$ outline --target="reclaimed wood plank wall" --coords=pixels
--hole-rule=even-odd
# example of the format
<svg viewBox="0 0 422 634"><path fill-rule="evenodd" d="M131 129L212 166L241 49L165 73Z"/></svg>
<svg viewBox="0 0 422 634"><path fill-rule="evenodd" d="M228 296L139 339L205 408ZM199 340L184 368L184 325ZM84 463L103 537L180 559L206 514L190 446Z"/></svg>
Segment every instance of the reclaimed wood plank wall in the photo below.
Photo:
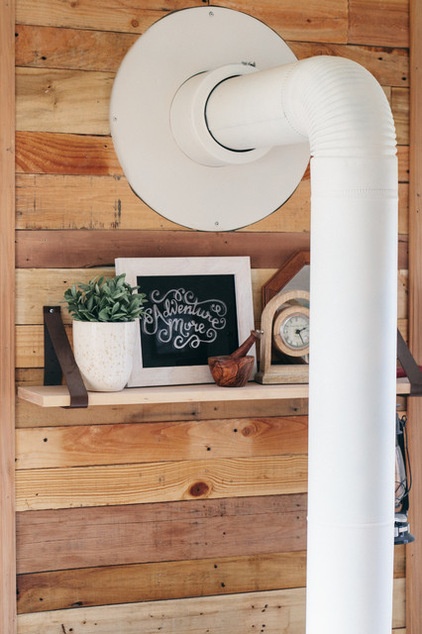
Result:
<svg viewBox="0 0 422 634"><path fill-rule="evenodd" d="M304 630L307 402L293 401L271 406L260 402L246 407L215 402L192 406L97 408L93 410L44 410L20 401L16 403L16 462L18 634L168 632L179 634L200 631L242 634L252 628L257 632L298 634ZM129 188L114 153L108 125L108 102L114 75L126 51L143 31L168 11L205 4L199 0L139 0L111 1L16 0L16 293L16 374L18 384L42 383L43 347L42 305L60 303L64 289L73 282L90 278L97 272L111 271L115 256L222 255L251 254L256 318L259 323L261 286L294 251L309 247L309 174L285 206L263 221L232 234L198 234L171 223L148 208ZM399 272L399 328L407 337L409 83L408 0L264 0L259 3L221 1L212 4L249 12L279 32L299 58L322 54L345 56L361 63L376 76L390 100L397 128L400 172ZM396 548L394 629L405 632L405 550Z"/></svg>

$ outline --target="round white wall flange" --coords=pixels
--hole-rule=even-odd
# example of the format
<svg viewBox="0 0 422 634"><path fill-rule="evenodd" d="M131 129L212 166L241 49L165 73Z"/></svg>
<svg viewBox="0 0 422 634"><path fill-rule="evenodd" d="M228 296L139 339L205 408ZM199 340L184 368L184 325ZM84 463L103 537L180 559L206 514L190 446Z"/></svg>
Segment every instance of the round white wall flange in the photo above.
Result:
<svg viewBox="0 0 422 634"><path fill-rule="evenodd" d="M233 64L246 66L248 70L262 70L294 62L296 58L282 39L262 22L246 14L221 7L196 7L173 12L152 25L135 43L124 58L114 81L110 105L111 132L117 155L130 186L139 197L154 210L171 221L193 229L211 231L233 230L256 222L273 212L289 198L300 182L309 160L309 142L256 151L256 161L233 160L231 164L205 165L189 157L181 147L172 130L171 115L172 102L180 87L193 76Z"/></svg>

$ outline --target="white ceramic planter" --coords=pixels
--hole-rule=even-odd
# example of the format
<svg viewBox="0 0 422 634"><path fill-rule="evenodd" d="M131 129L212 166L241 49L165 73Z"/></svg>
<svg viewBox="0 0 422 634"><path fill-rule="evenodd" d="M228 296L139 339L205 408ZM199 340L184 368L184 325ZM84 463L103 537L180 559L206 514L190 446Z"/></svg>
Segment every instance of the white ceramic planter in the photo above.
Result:
<svg viewBox="0 0 422 634"><path fill-rule="evenodd" d="M133 362L133 355L136 338L136 331L139 326L139 320L131 322L85 322L73 320L73 345L75 359L81 373L86 388L91 391L120 391L126 386L132 370Z"/></svg>

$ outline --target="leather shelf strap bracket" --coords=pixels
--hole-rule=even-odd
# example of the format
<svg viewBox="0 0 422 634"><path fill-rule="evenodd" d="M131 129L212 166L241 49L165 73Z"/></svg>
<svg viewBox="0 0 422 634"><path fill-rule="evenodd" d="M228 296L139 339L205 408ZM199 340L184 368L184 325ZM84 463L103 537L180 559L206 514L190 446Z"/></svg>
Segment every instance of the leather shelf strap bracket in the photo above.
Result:
<svg viewBox="0 0 422 634"><path fill-rule="evenodd" d="M397 332L397 357L403 370L409 381L411 386L410 396L422 396L422 369L416 362L410 351L399 330Z"/></svg>
<svg viewBox="0 0 422 634"><path fill-rule="evenodd" d="M78 367L75 360L62 320L60 306L43 306L44 328L44 385L60 385L63 377L70 393L70 408L84 408L88 407L88 394L84 384Z"/></svg>

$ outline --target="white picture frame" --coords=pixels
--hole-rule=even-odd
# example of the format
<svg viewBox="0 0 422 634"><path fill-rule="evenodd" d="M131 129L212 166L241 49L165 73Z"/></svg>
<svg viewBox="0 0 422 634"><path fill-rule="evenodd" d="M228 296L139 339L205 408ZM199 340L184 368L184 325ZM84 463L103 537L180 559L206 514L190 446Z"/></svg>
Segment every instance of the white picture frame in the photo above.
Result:
<svg viewBox="0 0 422 634"><path fill-rule="evenodd" d="M140 287L139 292L147 292L146 315L141 319L134 354L134 364L128 387L208 383L213 381L206 358L220 354L230 354L246 339L254 328L253 302L250 262L249 256L222 257L119 258L115 259L116 275L125 273L128 284ZM255 347L247 353L256 356Z"/></svg>

